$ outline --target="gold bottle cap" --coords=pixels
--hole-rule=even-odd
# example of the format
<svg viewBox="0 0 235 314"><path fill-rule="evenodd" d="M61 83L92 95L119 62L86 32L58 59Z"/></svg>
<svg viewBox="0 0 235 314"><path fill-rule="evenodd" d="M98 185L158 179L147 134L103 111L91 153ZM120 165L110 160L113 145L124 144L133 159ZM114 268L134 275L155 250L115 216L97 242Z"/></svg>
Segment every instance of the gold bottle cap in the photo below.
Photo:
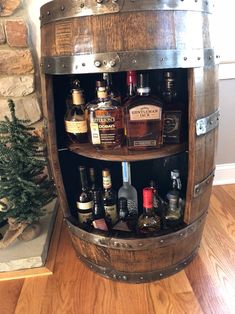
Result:
<svg viewBox="0 0 235 314"><path fill-rule="evenodd" d="M73 104L76 105L80 105L84 104L84 100L82 91L81 90L73 89L72 92L72 96Z"/></svg>
<svg viewBox="0 0 235 314"><path fill-rule="evenodd" d="M102 175L105 177L110 176L110 170L109 169L105 169L102 171Z"/></svg>

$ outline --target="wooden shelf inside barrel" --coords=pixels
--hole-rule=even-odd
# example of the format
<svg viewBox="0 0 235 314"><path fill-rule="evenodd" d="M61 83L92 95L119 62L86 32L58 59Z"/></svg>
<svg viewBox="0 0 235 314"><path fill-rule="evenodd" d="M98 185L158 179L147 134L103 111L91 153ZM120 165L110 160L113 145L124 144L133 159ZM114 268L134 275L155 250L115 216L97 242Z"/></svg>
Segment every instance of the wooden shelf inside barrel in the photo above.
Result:
<svg viewBox="0 0 235 314"><path fill-rule="evenodd" d="M122 147L122 148L110 151L99 151L94 148L91 144L73 144L75 143L69 145L69 150L82 156L90 158L108 161L127 161L131 162L135 161L148 160L160 158L164 158L170 156L183 152L187 149L187 143L177 144L171 144L165 145L160 149L144 151L135 151L137 152L128 151L127 147Z"/></svg>

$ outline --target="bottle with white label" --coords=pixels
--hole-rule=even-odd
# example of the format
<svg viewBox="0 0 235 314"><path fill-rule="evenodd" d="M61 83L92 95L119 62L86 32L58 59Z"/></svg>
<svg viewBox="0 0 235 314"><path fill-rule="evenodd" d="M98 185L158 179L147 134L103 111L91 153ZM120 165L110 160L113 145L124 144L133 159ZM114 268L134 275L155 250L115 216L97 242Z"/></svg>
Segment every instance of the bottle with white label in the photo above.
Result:
<svg viewBox="0 0 235 314"><path fill-rule="evenodd" d="M112 185L111 176L109 169L105 169L102 171L103 181L103 200L106 218L110 220L112 225L113 225L117 222L118 218L117 203L117 196L116 192L112 189Z"/></svg>
<svg viewBox="0 0 235 314"><path fill-rule="evenodd" d="M86 227L90 225L91 225L93 218L93 199L91 194L89 190L87 176L86 169L83 165L79 167L81 186L81 191L78 196L77 201L77 206L78 216L79 222L82 227Z"/></svg>
<svg viewBox="0 0 235 314"><path fill-rule="evenodd" d="M87 121L86 121L84 109L85 103L83 95L83 90L78 86L77 88L72 90L72 103L68 104L68 108L64 119L66 131L69 137L72 142L83 143L89 142L88 141L88 134Z"/></svg>
<svg viewBox="0 0 235 314"><path fill-rule="evenodd" d="M127 200L127 206L129 214L138 214L138 201L137 192L134 186L131 185L131 180L130 163L128 162L122 162L122 168L123 184L120 188L118 192L118 198L126 198Z"/></svg>
<svg viewBox="0 0 235 314"><path fill-rule="evenodd" d="M154 96L151 95L151 90L149 86L148 78L148 74L144 73L138 75L137 95L130 98L124 105L124 111L126 131L126 136L127 146L129 150L142 150L155 149L161 147L163 140L163 125L162 104L160 100Z"/></svg>

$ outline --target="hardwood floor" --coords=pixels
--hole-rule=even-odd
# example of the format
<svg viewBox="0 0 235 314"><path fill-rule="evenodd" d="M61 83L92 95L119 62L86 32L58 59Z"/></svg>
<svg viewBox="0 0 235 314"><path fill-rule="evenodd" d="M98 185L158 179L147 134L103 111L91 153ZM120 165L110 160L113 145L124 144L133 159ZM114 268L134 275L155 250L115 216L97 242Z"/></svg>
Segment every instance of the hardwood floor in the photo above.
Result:
<svg viewBox="0 0 235 314"><path fill-rule="evenodd" d="M113 282L102 278L86 268L76 257L66 229L62 229L59 247L56 258L55 271L53 276L0 282L0 314L9 314L13 313L22 314L92 314L155 314L174 313L179 314L183 313L192 314L202 313L209 314L220 314L235 313L235 185L213 187L210 208L198 256L194 260L185 270L167 279L149 284L133 285Z"/></svg>

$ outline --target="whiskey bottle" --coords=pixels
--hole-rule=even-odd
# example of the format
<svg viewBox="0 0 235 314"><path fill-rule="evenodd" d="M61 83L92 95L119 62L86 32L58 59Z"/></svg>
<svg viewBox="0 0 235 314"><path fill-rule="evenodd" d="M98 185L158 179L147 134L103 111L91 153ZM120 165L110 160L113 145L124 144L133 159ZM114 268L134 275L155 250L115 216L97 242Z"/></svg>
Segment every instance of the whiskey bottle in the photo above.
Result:
<svg viewBox="0 0 235 314"><path fill-rule="evenodd" d="M168 227L173 227L181 223L183 214L184 206L185 202L181 195L181 186L182 188L179 170L173 170L171 172L172 186L172 190L168 192L166 196L167 202L167 206L165 216L165 225Z"/></svg>
<svg viewBox="0 0 235 314"><path fill-rule="evenodd" d="M88 105L88 113L90 133L90 140L93 145L98 149L102 150L109 149L115 149L121 147L124 139L124 129L123 112L117 101L113 100L108 94L108 92L105 81L96 81L97 91L97 99Z"/></svg>
<svg viewBox="0 0 235 314"><path fill-rule="evenodd" d="M127 146L129 150L141 150L154 149L159 148L162 144L163 119L162 112L162 105L161 101L157 98L150 95L151 90L148 83L148 74L139 74L139 80L137 90L137 95L129 99L124 105L125 118L126 128L126 134Z"/></svg>
<svg viewBox="0 0 235 314"><path fill-rule="evenodd" d="M143 193L143 214L139 217L138 222L138 226L137 228L139 233L146 234L150 234L160 230L161 226L160 218L154 213L153 204L153 190L150 188L144 188Z"/></svg>
<svg viewBox="0 0 235 314"><path fill-rule="evenodd" d="M129 162L122 162L122 170L123 184L120 188L118 192L118 198L123 198L123 197L127 199L127 205L128 211L130 214L134 214L138 215L138 201L137 192L134 186L131 185L131 181L130 164Z"/></svg>
<svg viewBox="0 0 235 314"><path fill-rule="evenodd" d="M103 181L103 201L104 205L105 213L106 218L110 220L112 225L114 225L117 221L118 217L117 208L117 197L116 192L112 189L112 185L111 176L109 169L105 169L102 171Z"/></svg>
<svg viewBox="0 0 235 314"><path fill-rule="evenodd" d="M80 166L79 168L81 187L81 192L78 196L77 201L77 205L78 217L80 225L85 226L83 227L90 225L93 219L93 213L92 215L93 209L93 201L91 193L89 191L88 183L87 178L86 169L84 166Z"/></svg>
<svg viewBox="0 0 235 314"><path fill-rule="evenodd" d="M108 226L105 219L105 211L103 202L102 197L101 191L97 190L93 192L93 199L94 203L93 210L93 225L95 229L103 230L104 231L108 231Z"/></svg>
<svg viewBox="0 0 235 314"><path fill-rule="evenodd" d="M177 93L175 89L175 80L173 72L167 70L164 74L164 86L162 92L162 97L164 101L164 122L163 139L164 143L180 143L182 136L182 105L178 102L177 97Z"/></svg>
<svg viewBox="0 0 235 314"><path fill-rule="evenodd" d="M73 89L72 92L72 104L69 105L64 119L65 123L65 128L71 141L80 143L84 143L88 142L88 133L87 122L85 116L84 109L85 103L83 95L83 91L82 91L79 86L78 89Z"/></svg>
<svg viewBox="0 0 235 314"><path fill-rule="evenodd" d="M108 93L111 98L112 99L118 102L119 106L121 103L121 96L118 90L113 86L112 81L112 75L109 73L103 73L103 80L106 81L106 85L108 90Z"/></svg>

